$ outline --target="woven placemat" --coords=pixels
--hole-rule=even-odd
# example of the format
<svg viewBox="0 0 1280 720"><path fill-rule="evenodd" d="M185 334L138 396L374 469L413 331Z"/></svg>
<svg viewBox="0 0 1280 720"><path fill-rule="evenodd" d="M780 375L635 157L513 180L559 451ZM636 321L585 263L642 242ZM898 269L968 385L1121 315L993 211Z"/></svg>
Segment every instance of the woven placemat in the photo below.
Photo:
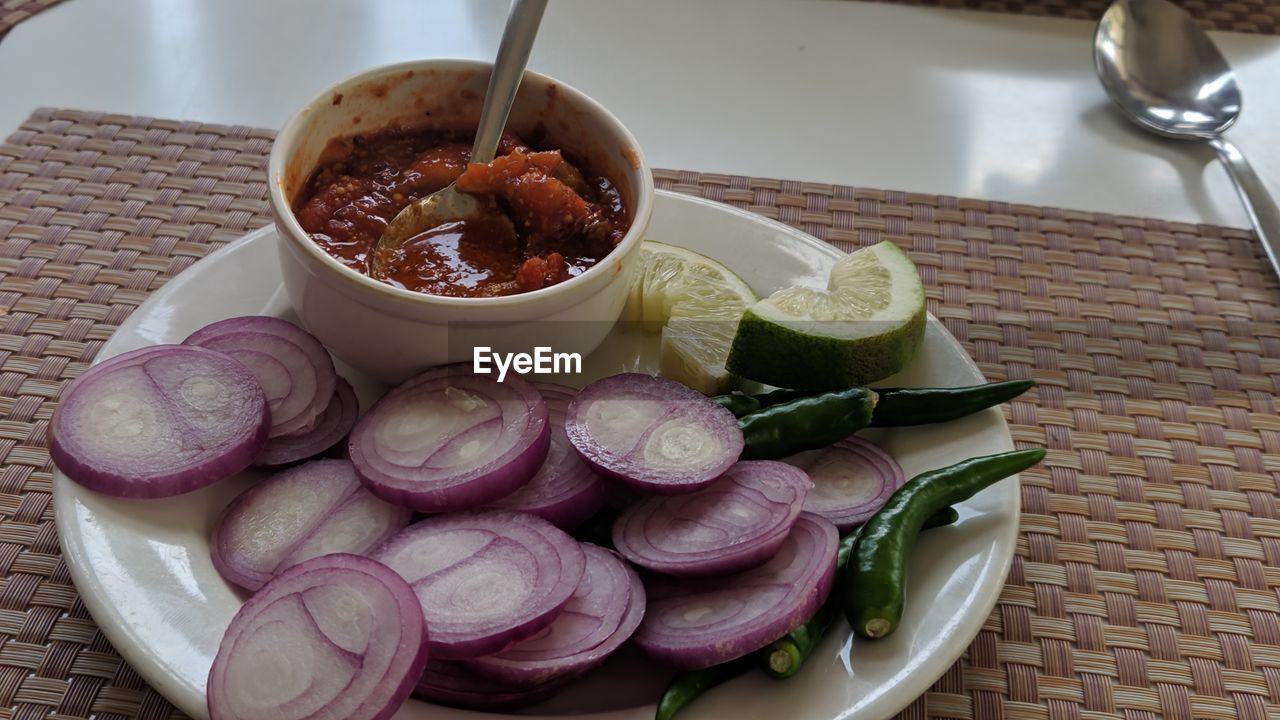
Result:
<svg viewBox="0 0 1280 720"><path fill-rule="evenodd" d="M63 0L0 0L0 38L17 24L58 3Z"/></svg>
<svg viewBox="0 0 1280 720"><path fill-rule="evenodd" d="M1266 34L1280 34L1280 0L1171 0L1186 9L1207 29L1214 30ZM874 0L881 2L910 5L940 7L1079 19L1098 20L1112 0Z"/></svg>
<svg viewBox="0 0 1280 720"><path fill-rule="evenodd" d="M1276 397L1280 374L1279 295L1248 232L938 196L708 174L656 171L659 186L734 204L799 227L846 250L888 238L911 252L926 284L930 308L962 342L991 378L1035 376L1040 388L1007 408L1016 444L1049 448L1045 465L1022 475L1023 520L1013 569L997 607L962 660L904 713L902 718L1128 720L1280 717L1280 455ZM62 384L81 373L113 329L155 288L214 248L268 221L264 176L270 131L60 110L40 110L0 148L0 310L0 520L0 708L0 718L116 719L181 717L114 654L83 609L58 552L50 501L50 464L44 445L48 418Z"/></svg>

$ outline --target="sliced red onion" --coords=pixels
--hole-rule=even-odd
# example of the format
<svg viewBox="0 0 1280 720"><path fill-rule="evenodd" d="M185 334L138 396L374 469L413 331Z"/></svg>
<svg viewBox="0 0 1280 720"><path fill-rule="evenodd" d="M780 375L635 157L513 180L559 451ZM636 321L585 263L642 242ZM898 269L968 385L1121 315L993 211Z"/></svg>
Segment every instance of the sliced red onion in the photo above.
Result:
<svg viewBox="0 0 1280 720"><path fill-rule="evenodd" d="M516 687L538 686L579 676L600 664L633 634L645 612L645 593L639 576L613 552L593 545L584 545L586 570L582 580L570 600L553 622L539 633L498 653L461 662L471 670L500 682Z"/></svg>
<svg viewBox="0 0 1280 720"><path fill-rule="evenodd" d="M413 691L415 696L436 704L480 710L510 710L535 704L551 698L567 681L558 681L539 686L523 687L506 686L489 678L479 677L458 663L432 659Z"/></svg>
<svg viewBox="0 0 1280 720"><path fill-rule="evenodd" d="M676 382L651 375L628 373L605 378L587 385L569 406L565 427L570 442L597 471L655 494L685 494L706 486L736 461L744 446L742 433L733 414L708 398Z"/></svg>
<svg viewBox="0 0 1280 720"><path fill-rule="evenodd" d="M365 557L334 553L295 566L271 581L241 607L224 635L208 677L208 706L211 720L385 720L393 715L410 693L426 666L427 627L411 587L391 570Z"/></svg>
<svg viewBox="0 0 1280 720"><path fill-rule="evenodd" d="M377 499L361 484L348 460L332 459L314 461L278 473L243 493L230 504L214 529L212 544L214 565L227 580L248 590L255 590L288 568L315 557L332 553L364 554L408 525L412 512Z"/></svg>
<svg viewBox="0 0 1280 720"><path fill-rule="evenodd" d="M314 336L290 322L271 316L242 316L216 322L197 331L184 340L184 344L204 347L227 354L245 365L257 378L266 394L271 411L272 424L269 436L273 438L312 429L333 397L337 377L330 355Z"/></svg>
<svg viewBox="0 0 1280 720"><path fill-rule="evenodd" d="M864 523L887 502L891 495L906 482L904 471L894 458L876 445L857 437L851 437L825 449L792 457L790 461L808 472L815 486L804 502L803 510L825 517L844 533Z"/></svg>
<svg viewBox="0 0 1280 720"><path fill-rule="evenodd" d="M546 405L536 389L519 377L509 376L502 382L453 365L432 369L395 388L375 404L353 429L348 445L349 455L362 479L375 495L426 514L475 508L512 493L536 473L547 455L550 439Z"/></svg>
<svg viewBox="0 0 1280 720"><path fill-rule="evenodd" d="M564 431L564 420L568 404L577 394L576 390L562 385L534 382L534 386L546 402L550 429L550 445L546 459L535 475L515 492L491 504L492 508L527 512L540 516L564 530L571 531L603 507L606 496L607 483L592 470L570 445Z"/></svg>
<svg viewBox="0 0 1280 720"><path fill-rule="evenodd" d="M613 546L632 563L657 572L682 576L721 575L757 566L776 554L794 524L812 484L803 470L781 462L765 461L743 461L736 464L709 486L688 495L652 497L624 511L612 527Z"/></svg>
<svg viewBox="0 0 1280 720"><path fill-rule="evenodd" d="M50 455L60 470L76 482L98 492L119 497L154 498L183 494L231 476L247 467L266 442L269 417L266 399L253 375L233 359L212 350L177 345L160 345L127 352L90 368L68 387L51 421Z"/></svg>
<svg viewBox="0 0 1280 720"><path fill-rule="evenodd" d="M585 554L578 542L548 522L531 514L500 511L440 515L415 523L386 542L371 555L406 577L419 597L432 632L431 645L433 656L443 659L471 658L498 652L517 641L528 638L550 624L572 596L584 573Z"/></svg>
<svg viewBox="0 0 1280 720"><path fill-rule="evenodd" d="M338 377L335 394L314 428L303 432L271 438L264 449L255 460L254 465L269 467L283 466L321 454L338 444L348 433L354 425L359 413L358 400L351 386L345 379Z"/></svg>
<svg viewBox="0 0 1280 720"><path fill-rule="evenodd" d="M643 620L632 640L651 657L681 669L700 669L738 658L767 645L802 624L818 609L830 592L834 578L839 536L834 526L818 516L803 512L779 550L766 564L737 574L713 578L655 578L648 586L648 606Z"/></svg>

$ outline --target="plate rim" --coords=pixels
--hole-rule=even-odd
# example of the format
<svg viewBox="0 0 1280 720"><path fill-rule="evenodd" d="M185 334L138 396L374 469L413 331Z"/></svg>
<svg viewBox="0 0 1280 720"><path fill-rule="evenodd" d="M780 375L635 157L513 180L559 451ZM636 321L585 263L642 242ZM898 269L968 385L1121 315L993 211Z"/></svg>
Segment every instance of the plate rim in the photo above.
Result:
<svg viewBox="0 0 1280 720"><path fill-rule="evenodd" d="M72 482L54 466L52 481L54 519L63 558L83 605L112 647L144 680L182 711L200 718L207 714L202 702L199 708L173 699L185 695L185 686L178 682L157 653L132 639L127 623L101 623L98 617L109 617L112 604L96 594L80 592L81 586L94 587L94 574L78 544L68 544L66 528L74 515L72 494L60 489ZM965 641L945 644L941 650L921 658L917 671L909 674L894 688L893 701L885 702L886 718L900 711L924 693L963 655L997 604L1012 565L1021 518L1020 476L1015 474L982 492L1000 492L1009 497L1010 519L1000 530L990 566L995 583L982 593L981 601L970 606L981 613L974 613L970 628L959 633ZM667 202L692 204L766 226L833 259L846 254L834 246L800 230L754 212L709 199L658 189L655 193L654 214L660 213ZM147 313L180 291L181 285L170 282L155 291L129 315L104 344L90 366L98 364L123 351L125 330L133 330ZM202 258L197 264L233 253L239 248L278 233L274 224L268 224L247 233ZM986 377L957 339L930 312L927 321L938 326L959 349L967 368L978 376ZM551 720L558 718L585 720L619 717L618 710L575 715L541 716ZM999 413L996 425L1004 445L1011 449L1016 447L1003 413ZM475 717L503 717L492 713L468 713Z"/></svg>

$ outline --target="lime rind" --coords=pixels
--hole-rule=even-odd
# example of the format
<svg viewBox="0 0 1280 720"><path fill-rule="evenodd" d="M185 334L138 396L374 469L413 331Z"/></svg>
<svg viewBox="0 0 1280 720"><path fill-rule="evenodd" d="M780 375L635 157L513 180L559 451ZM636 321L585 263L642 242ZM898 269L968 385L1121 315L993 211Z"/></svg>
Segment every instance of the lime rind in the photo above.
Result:
<svg viewBox="0 0 1280 720"><path fill-rule="evenodd" d="M727 362L728 371L761 382L795 389L824 390L870 383L899 371L915 355L922 343L926 317L924 292L914 265L895 244L886 241L845 256L833 266L826 289L795 287L782 289L748 309L740 322Z"/></svg>

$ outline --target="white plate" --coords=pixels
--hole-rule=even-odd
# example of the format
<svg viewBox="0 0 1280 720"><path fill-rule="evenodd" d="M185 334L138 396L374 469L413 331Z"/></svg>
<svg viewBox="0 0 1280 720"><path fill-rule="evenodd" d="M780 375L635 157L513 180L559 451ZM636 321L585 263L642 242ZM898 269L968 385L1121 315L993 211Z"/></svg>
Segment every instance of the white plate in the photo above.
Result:
<svg viewBox="0 0 1280 720"><path fill-rule="evenodd" d="M241 596L219 577L209 558L210 527L228 500L260 475L249 473L182 497L153 501L119 500L92 493L55 473L55 515L65 558L84 602L109 640L145 679L191 717L207 718L204 691L207 673L225 627L241 603ZM753 673L707 695L681 715L686 720L802 717L808 720L879 720L893 714L925 691L960 655L996 603L1014 551L1019 508L1016 478L995 485L961 506L959 524L925 533L911 561L907 612L897 633L882 641L852 643L848 630L832 633L801 673L783 684ZM170 282L136 310L100 352L99 360L142 346L178 342L198 327L222 318L248 314L290 315L281 286L273 228L264 228L214 254ZM798 282L822 286L838 251L798 231L728 206L659 192L649 237L685 246L722 260L761 293ZM589 712L594 720L647 720L668 673L632 655L610 663L557 698L526 713L551 715ZM969 457L1013 449L1003 416L995 409L944 425L867 434L898 458L909 476ZM981 374L957 342L931 317L923 350L912 365L892 381L914 386L955 386L982 382ZM634 368L650 369L650 356L631 332L614 336L584 364L589 377ZM395 717L446 720L478 715L412 701ZM354 382L366 408L378 389L340 367Z"/></svg>

